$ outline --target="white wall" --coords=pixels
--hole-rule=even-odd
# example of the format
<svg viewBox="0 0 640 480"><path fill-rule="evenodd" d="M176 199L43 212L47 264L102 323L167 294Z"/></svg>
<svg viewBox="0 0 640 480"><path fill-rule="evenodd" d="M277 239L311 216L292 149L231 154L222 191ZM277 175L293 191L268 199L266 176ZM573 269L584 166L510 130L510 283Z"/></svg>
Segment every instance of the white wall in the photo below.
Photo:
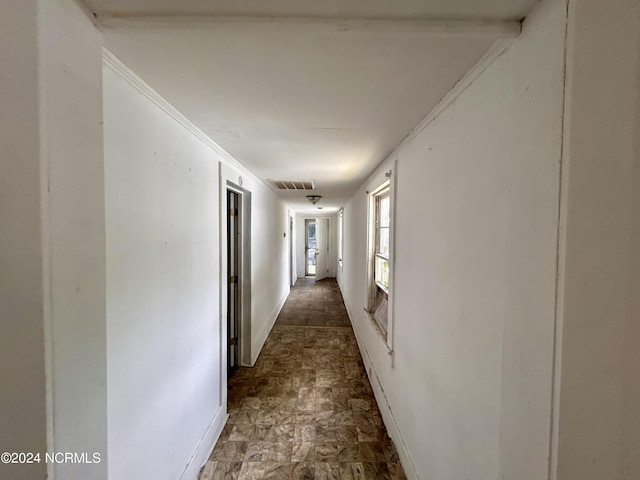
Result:
<svg viewBox="0 0 640 480"><path fill-rule="evenodd" d="M563 276L559 296L563 300L560 309L562 354L560 367L557 475L558 479L594 480L598 479L627 480L640 478L640 229L640 3L635 0L624 0L606 3L588 0L570 3L565 154L563 169L565 173L563 227L565 233L561 262Z"/></svg>
<svg viewBox="0 0 640 480"><path fill-rule="evenodd" d="M46 451L45 361L42 236L41 217L41 158L41 148L39 140L40 114L38 75L38 22L36 1L21 0L3 4L0 20L0 140L0 383L0 451ZM44 464L21 465L13 464L0 464L0 477L21 480L44 478L47 470Z"/></svg>
<svg viewBox="0 0 640 480"><path fill-rule="evenodd" d="M244 187L252 190L252 244L252 365L256 361L259 353L290 291L288 270L289 260L288 238L283 235L288 231L288 206L264 185L256 183L255 187Z"/></svg>
<svg viewBox="0 0 640 480"><path fill-rule="evenodd" d="M329 251L328 255L329 269L329 277L335 278L337 275L337 215L321 215L313 216L306 214L296 214L294 226L297 241L295 246L296 252L296 268L298 278L303 278L305 274L306 261L305 256L305 243L306 239L305 230L305 220L312 220L320 218L329 219L329 229L328 233L329 241Z"/></svg>
<svg viewBox="0 0 640 480"><path fill-rule="evenodd" d="M117 479L152 478L163 479L194 478L212 448L226 418L226 283L219 280L226 277L226 190L228 181L241 185L251 195L250 326L251 364L255 361L289 292L288 237L288 207L271 190L199 131L113 56L107 53L104 74L108 316L109 476Z"/></svg>
<svg viewBox="0 0 640 480"><path fill-rule="evenodd" d="M49 451L100 453L102 460L99 464L49 464L50 474L55 479L101 479L107 476L107 401L105 235L105 213L102 108L102 36L74 0L43 1L41 6L42 48L43 141L46 149L48 201L44 208L47 233L44 248L48 270L48 332L51 414Z"/></svg>
<svg viewBox="0 0 640 480"><path fill-rule="evenodd" d="M393 354L387 353L384 343L363 310L366 297L366 182L345 207L344 271L339 274L339 281L388 428L397 445L408 477L439 480L482 479L546 480L548 473L553 364L555 289L562 117L565 22L565 1L542 1L523 25L523 33L397 154L396 221Z"/></svg>
<svg viewBox="0 0 640 480"><path fill-rule="evenodd" d="M228 181L237 185L242 176L242 188L251 193L251 335L251 345L250 364L254 364L270 331L273 326L290 290L289 257L289 238L283 234L289 232L289 207L263 183L241 165L230 159L225 159L221 169L221 184L225 190ZM223 288L222 298L226 300L226 284Z"/></svg>
<svg viewBox="0 0 640 480"><path fill-rule="evenodd" d="M211 449L226 418L226 405L222 403L221 380L222 356L219 292L220 271L218 163L220 156L167 112L122 77L137 80L122 68L104 67L104 99L106 194L109 429L109 478L175 480L179 478L193 478Z"/></svg>
<svg viewBox="0 0 640 480"><path fill-rule="evenodd" d="M7 330L0 336L11 344L0 349L10 357L1 363L11 368L1 380L0 390L9 403L5 411L3 400L1 432L10 436L2 451L44 452L97 452L106 460L107 449L106 418L106 332L105 328L104 217L101 87L101 36L78 5L70 0L9 2L2 16L2 92L3 98L2 147L3 183L0 189L10 199L3 198L1 291L10 294ZM106 478L106 461L96 464L46 464L43 457L41 464L26 466L0 466L3 478L43 478L45 468L49 477L68 480ZM43 409L46 404L46 437Z"/></svg>

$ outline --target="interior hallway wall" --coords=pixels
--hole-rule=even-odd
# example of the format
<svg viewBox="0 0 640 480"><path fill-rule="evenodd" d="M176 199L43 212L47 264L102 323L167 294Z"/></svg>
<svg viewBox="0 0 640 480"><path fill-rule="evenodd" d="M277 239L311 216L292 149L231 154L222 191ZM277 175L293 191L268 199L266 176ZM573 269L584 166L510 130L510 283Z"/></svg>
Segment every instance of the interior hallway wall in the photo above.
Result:
<svg viewBox="0 0 640 480"><path fill-rule="evenodd" d="M40 453L43 463L28 465L0 465L0 477L17 479L49 477L68 480L105 478L107 449L106 400L106 333L105 329L104 222L101 86L101 36L79 6L72 0L5 2L1 22L2 90L2 195L8 194L11 199L2 198L2 229L0 249L3 253L0 283L3 305L8 301L7 330L2 333L2 366L11 369L0 378L2 451ZM45 463L43 455L47 452L97 452L104 461L98 464Z"/></svg>
<svg viewBox="0 0 640 480"><path fill-rule="evenodd" d="M100 454L100 463L57 463L48 465L50 476L58 480L101 479L107 476L107 354L105 245L105 200L102 110L102 36L83 9L73 0L41 1L41 81L43 107L42 140L46 152L47 200L44 219L47 230L44 246L48 286L44 296L48 301L47 321L50 403L49 450L53 452L87 452L91 458L95 452Z"/></svg>
<svg viewBox="0 0 640 480"><path fill-rule="evenodd" d="M557 480L628 480L640 478L640 117L640 3L636 0L605 2L584 0L569 2L568 61L564 176L565 202L563 216L565 234L561 260L560 318L562 355L559 371L559 409L557 465Z"/></svg>
<svg viewBox="0 0 640 480"><path fill-rule="evenodd" d="M221 394L221 334L219 292L219 237L218 154L127 80L126 71L113 69L108 62L104 69L104 90L107 268L108 360L110 478L148 478L174 480L181 477L202 441L204 450L212 440L212 434L225 420L226 410Z"/></svg>
<svg viewBox="0 0 640 480"><path fill-rule="evenodd" d="M314 216L306 214L296 214L294 227L296 234L296 266L298 278L303 278L305 274L306 261L305 256L305 244L306 240L305 229L305 221L321 218L329 219L329 228L328 232L329 242L328 262L329 266L329 277L334 278L337 276L337 215L320 215Z"/></svg>
<svg viewBox="0 0 640 480"><path fill-rule="evenodd" d="M192 126L130 70L108 53L104 73L105 142L107 229L109 441L110 454L109 474L115 478L154 478L161 479L194 478L212 447L226 419L226 283L219 280L226 277L226 188L228 180L250 193L251 227L250 237L251 305L251 355L254 363L289 292L288 241L288 206L257 178Z"/></svg>
<svg viewBox="0 0 640 480"><path fill-rule="evenodd" d="M405 470L410 478L453 480L478 478L532 480L548 479L553 368L555 289L564 75L564 45L566 25L566 3L561 0L542 0L523 24L523 33L397 154L393 351L391 355L364 310L366 298L367 187L366 182L344 209L345 235L344 267L338 278L388 428L399 449Z"/></svg>
<svg viewBox="0 0 640 480"><path fill-rule="evenodd" d="M2 328L0 336L0 451L45 451L47 447L47 435L45 385L44 283L41 211L43 200L47 196L40 188L46 177L41 173L40 112L38 73L38 2L34 0L18 0L4 5L0 21L0 140L0 312ZM15 464L0 464L0 477L21 480L43 478L46 474L46 464L21 465Z"/></svg>

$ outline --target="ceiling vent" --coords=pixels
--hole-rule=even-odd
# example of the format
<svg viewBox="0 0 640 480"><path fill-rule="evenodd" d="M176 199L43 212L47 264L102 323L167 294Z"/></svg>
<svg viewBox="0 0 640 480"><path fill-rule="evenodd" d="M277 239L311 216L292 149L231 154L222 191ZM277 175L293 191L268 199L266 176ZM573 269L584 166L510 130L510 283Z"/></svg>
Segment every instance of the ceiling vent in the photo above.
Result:
<svg viewBox="0 0 640 480"><path fill-rule="evenodd" d="M315 181L311 180L276 180L268 179L269 183L279 190L315 190Z"/></svg>

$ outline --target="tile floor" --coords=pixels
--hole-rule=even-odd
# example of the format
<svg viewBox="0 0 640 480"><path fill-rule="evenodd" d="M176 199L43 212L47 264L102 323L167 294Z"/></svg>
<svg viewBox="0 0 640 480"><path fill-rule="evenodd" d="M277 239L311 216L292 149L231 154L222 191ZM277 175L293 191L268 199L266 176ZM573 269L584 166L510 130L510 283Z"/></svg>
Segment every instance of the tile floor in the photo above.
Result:
<svg viewBox="0 0 640 480"><path fill-rule="evenodd" d="M315 326L316 323L339 323L344 306L335 280L328 279L317 283L305 279L296 283L278 320L269 336L254 368L239 368L229 380L228 399L229 418L209 460L200 474L200 480L225 479L251 480L268 479L382 479L397 480L405 478L397 453L384 427L366 375L351 326ZM322 319L322 312L329 314L330 320Z"/></svg>
<svg viewBox="0 0 640 480"><path fill-rule="evenodd" d="M277 320L277 324L284 325L337 327L351 327L350 321L339 288L335 279L327 279L316 282L311 276L303 279L298 279L291 291L283 307Z"/></svg>

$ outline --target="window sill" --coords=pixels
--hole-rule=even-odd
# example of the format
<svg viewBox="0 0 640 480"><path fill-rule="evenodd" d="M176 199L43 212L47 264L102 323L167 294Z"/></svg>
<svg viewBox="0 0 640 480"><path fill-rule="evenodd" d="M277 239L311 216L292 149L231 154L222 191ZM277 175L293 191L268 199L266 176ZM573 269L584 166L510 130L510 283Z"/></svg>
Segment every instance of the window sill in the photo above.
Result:
<svg viewBox="0 0 640 480"><path fill-rule="evenodd" d="M378 291L384 298L388 300L388 288L377 282L376 283L376 287Z"/></svg>
<svg viewBox="0 0 640 480"><path fill-rule="evenodd" d="M393 355L393 349L389 347L387 340L387 334L384 332L382 330L375 318L372 312L364 308L365 313L373 327L373 328L384 347L388 355Z"/></svg>

